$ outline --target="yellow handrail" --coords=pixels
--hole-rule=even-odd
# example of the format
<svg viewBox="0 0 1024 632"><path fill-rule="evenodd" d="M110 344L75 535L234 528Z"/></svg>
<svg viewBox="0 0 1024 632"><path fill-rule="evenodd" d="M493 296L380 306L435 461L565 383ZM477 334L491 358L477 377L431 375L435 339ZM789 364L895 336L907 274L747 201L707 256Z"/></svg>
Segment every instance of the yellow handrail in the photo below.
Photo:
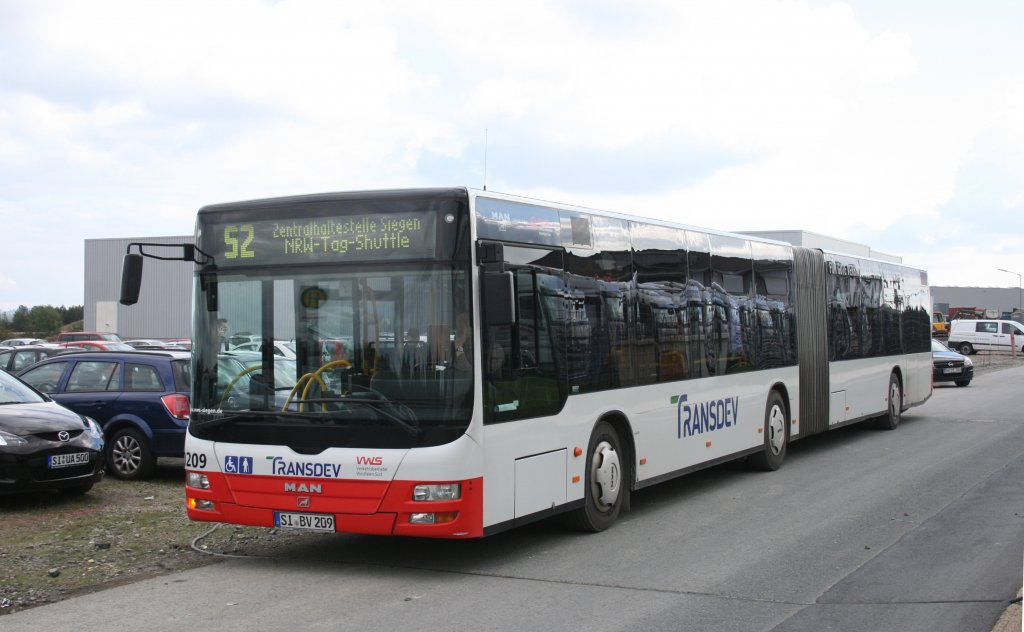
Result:
<svg viewBox="0 0 1024 632"><path fill-rule="evenodd" d="M314 382L318 382L323 390L326 390L326 382L319 376L326 370L341 367L348 367L352 366L350 362L346 360L337 360L328 363L318 368L315 372L306 374L300 377L295 386L291 391L282 410L287 410L291 403L293 398L304 383L305 387L300 398L299 413L304 411L305 401ZM322 410L326 412L326 403L321 403Z"/></svg>
<svg viewBox="0 0 1024 632"><path fill-rule="evenodd" d="M254 366L246 369L241 372L232 379L225 388L222 398L220 402L220 407L223 408L227 400L228 393L241 378L246 375L262 368L259 366Z"/></svg>

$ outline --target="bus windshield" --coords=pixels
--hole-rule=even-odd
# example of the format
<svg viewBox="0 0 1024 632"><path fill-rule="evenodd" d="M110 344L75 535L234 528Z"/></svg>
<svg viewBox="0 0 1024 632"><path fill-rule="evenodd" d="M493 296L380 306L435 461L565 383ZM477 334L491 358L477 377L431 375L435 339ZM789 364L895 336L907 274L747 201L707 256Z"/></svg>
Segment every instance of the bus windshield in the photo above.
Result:
<svg viewBox="0 0 1024 632"><path fill-rule="evenodd" d="M207 305L208 293L216 293L216 311L196 309L194 358L197 367L190 432L199 438L242 443L284 444L314 454L330 447L409 447L445 443L462 434L468 426L472 410L473 367L459 364L455 341L461 327L466 338L471 324L468 268L445 264L389 264L348 266L283 266L221 272L215 280L201 275L196 284L196 305Z"/></svg>

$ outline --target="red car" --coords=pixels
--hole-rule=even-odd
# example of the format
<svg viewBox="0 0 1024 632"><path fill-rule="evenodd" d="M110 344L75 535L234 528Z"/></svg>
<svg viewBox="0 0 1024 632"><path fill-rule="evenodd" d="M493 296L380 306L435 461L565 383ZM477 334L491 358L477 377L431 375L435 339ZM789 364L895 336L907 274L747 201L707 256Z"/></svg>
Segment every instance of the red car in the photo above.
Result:
<svg viewBox="0 0 1024 632"><path fill-rule="evenodd" d="M73 342L86 341L104 341L121 342L122 340L117 334L104 332L61 332L56 335L55 342L63 346Z"/></svg>
<svg viewBox="0 0 1024 632"><path fill-rule="evenodd" d="M92 351L134 351L134 348L122 342L105 340L90 340L88 341L77 341L65 343L62 345L68 348L82 349Z"/></svg>

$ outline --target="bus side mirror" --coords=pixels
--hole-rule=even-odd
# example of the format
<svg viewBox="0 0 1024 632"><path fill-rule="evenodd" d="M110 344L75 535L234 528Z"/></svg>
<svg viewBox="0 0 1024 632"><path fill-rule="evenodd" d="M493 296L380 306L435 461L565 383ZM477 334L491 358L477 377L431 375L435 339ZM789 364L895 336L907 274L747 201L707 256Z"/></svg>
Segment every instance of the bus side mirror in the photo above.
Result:
<svg viewBox="0 0 1024 632"><path fill-rule="evenodd" d="M206 309L209 313L218 311L218 290L217 273L214 271L206 271L199 274L200 288L203 296L205 296Z"/></svg>
<svg viewBox="0 0 1024 632"><path fill-rule="evenodd" d="M121 284L120 299L120 303L127 306L136 304L138 300L141 288L143 265L143 256L140 254L129 254L124 255L123 262Z"/></svg>
<svg viewBox="0 0 1024 632"><path fill-rule="evenodd" d="M483 316L485 326L497 326L514 324L515 320L514 282L512 272L486 271L482 277L482 294Z"/></svg>

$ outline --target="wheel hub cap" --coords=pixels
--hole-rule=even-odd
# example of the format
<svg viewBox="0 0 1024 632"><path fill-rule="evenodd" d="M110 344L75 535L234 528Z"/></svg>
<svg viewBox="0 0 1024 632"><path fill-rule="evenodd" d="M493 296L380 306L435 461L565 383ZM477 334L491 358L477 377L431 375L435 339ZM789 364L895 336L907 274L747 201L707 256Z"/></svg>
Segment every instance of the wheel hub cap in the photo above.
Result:
<svg viewBox="0 0 1024 632"><path fill-rule="evenodd" d="M772 452L776 455L780 453L783 447L785 438L785 419L782 412L778 407L774 407L771 412L768 422L769 442Z"/></svg>
<svg viewBox="0 0 1024 632"><path fill-rule="evenodd" d="M621 485L621 468L618 453L606 442L601 442L595 450L593 462L592 483L594 487L595 496L603 506L608 507L614 504L618 498Z"/></svg>

